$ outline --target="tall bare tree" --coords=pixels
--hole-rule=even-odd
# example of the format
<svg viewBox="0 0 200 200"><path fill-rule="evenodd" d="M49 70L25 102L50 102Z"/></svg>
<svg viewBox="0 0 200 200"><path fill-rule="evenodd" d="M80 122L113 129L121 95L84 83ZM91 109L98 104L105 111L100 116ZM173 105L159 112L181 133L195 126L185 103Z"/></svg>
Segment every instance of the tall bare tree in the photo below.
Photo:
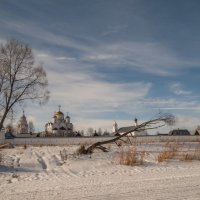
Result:
<svg viewBox="0 0 200 200"><path fill-rule="evenodd" d="M5 120L9 112L17 105L22 103L27 100L37 100L41 103L45 103L47 99L48 101L49 93L46 88L48 83L45 70L41 67L34 67L34 56L32 50L28 45L21 42L15 39L9 39L5 44L1 44L0 49L0 131L2 128Z"/></svg>

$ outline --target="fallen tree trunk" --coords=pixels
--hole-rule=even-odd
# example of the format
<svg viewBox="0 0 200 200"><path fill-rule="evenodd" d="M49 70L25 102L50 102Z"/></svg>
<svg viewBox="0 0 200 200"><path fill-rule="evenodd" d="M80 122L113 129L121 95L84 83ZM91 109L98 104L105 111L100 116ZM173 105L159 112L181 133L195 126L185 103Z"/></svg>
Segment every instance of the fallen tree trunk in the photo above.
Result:
<svg viewBox="0 0 200 200"><path fill-rule="evenodd" d="M95 148L101 149L101 150L105 152L109 150L105 147L101 145L103 145L111 143L115 143L120 140L124 141L124 142L126 141L121 138L127 137L129 141L130 142L131 142L129 137L128 134L130 134L133 132L141 131L151 129L155 129L161 127L162 127L167 124L169 125L173 125L175 123L175 119L173 115L169 114L159 114L159 116L158 117L148 121L136 126L131 130L126 132L121 135L115 137L115 138L108 140L100 142L97 142L93 144L87 148L85 149L84 153L87 154L91 154ZM131 137L133 137L132 135ZM163 124L160 124L161 123Z"/></svg>

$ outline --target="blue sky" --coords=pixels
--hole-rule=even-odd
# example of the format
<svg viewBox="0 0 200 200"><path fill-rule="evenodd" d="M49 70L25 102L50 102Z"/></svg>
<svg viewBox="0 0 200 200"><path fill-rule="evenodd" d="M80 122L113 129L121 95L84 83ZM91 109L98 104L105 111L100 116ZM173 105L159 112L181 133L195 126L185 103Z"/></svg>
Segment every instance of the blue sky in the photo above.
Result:
<svg viewBox="0 0 200 200"><path fill-rule="evenodd" d="M200 124L200 98L199 91L200 69L200 28L199 24L200 18L200 2L196 0L185 1L181 0L62 0L28 0L0 0L0 42L4 43L7 38L13 37L31 45L34 52L36 64L42 64L47 71L51 96L50 101L43 107L33 104L26 103L23 108L28 118L33 120L37 130L42 130L46 122L50 121L53 114L61 103L61 109L66 115L68 111L72 121L77 129L86 129L90 127L111 130L114 119L117 121L119 126L132 125L136 116L140 122L149 119L160 111L173 113L177 118L176 127L194 129ZM16 116L16 121L21 114L20 108ZM166 131L175 127L165 128Z"/></svg>

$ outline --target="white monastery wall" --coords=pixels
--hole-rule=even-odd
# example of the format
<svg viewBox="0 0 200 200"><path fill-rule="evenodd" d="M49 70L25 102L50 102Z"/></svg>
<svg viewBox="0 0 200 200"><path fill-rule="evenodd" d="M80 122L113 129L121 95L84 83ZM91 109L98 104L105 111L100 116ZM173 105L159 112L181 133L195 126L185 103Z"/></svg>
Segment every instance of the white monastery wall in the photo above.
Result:
<svg viewBox="0 0 200 200"><path fill-rule="evenodd" d="M5 142L9 142L15 145L62 145L72 145L91 144L99 141L103 141L114 138L112 137L83 137L77 138L79 137L59 138L54 138L23 138L5 139L0 139L0 144L2 144ZM171 141L184 142L195 142L199 141L200 143L200 136L143 136L139 137L135 137L134 140L133 138L134 142L148 143L155 142L166 142Z"/></svg>

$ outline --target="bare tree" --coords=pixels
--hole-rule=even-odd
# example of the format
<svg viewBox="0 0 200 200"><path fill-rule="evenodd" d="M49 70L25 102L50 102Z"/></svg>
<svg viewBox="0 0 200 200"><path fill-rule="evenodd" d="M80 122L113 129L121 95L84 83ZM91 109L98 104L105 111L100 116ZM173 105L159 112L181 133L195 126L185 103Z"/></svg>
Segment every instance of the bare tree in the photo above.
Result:
<svg viewBox="0 0 200 200"><path fill-rule="evenodd" d="M107 130L107 129L103 132L103 136L109 136L110 134Z"/></svg>
<svg viewBox="0 0 200 200"><path fill-rule="evenodd" d="M88 136L92 136L94 132L94 129L90 127L91 128L88 128L87 132Z"/></svg>
<svg viewBox="0 0 200 200"><path fill-rule="evenodd" d="M34 133L35 131L34 125L32 121L29 121L28 126L29 133Z"/></svg>
<svg viewBox="0 0 200 200"><path fill-rule="evenodd" d="M109 143L113 143L117 144L117 141L121 140L121 141L125 143L129 142L131 143L130 137L134 137L129 134L133 132L148 130L150 129L154 129L165 126L166 124L169 125L173 125L175 122L175 118L173 115L169 114L165 114L159 113L159 115L152 119L136 126L132 129L116 137L105 141L99 142L97 142L93 144L83 151L86 154L91 154L95 148L101 149L103 151L108 151L108 150L105 146L101 146Z"/></svg>
<svg viewBox="0 0 200 200"><path fill-rule="evenodd" d="M97 133L100 137L102 134L102 129L100 127L97 132Z"/></svg>
<svg viewBox="0 0 200 200"><path fill-rule="evenodd" d="M38 100L40 104L46 102L49 96L49 92L46 88L48 84L46 76L46 73L42 67L34 67L34 57L31 48L26 44L22 43L15 39L7 40L7 43L1 45L0 48L0 131L2 128L5 120L10 110L17 105L22 103L27 100Z"/></svg>
<svg viewBox="0 0 200 200"><path fill-rule="evenodd" d="M13 124L7 124L6 127L6 132L13 132L14 130L13 126L11 125Z"/></svg>
<svg viewBox="0 0 200 200"><path fill-rule="evenodd" d="M83 137L84 135L84 130L81 130L80 133Z"/></svg>

